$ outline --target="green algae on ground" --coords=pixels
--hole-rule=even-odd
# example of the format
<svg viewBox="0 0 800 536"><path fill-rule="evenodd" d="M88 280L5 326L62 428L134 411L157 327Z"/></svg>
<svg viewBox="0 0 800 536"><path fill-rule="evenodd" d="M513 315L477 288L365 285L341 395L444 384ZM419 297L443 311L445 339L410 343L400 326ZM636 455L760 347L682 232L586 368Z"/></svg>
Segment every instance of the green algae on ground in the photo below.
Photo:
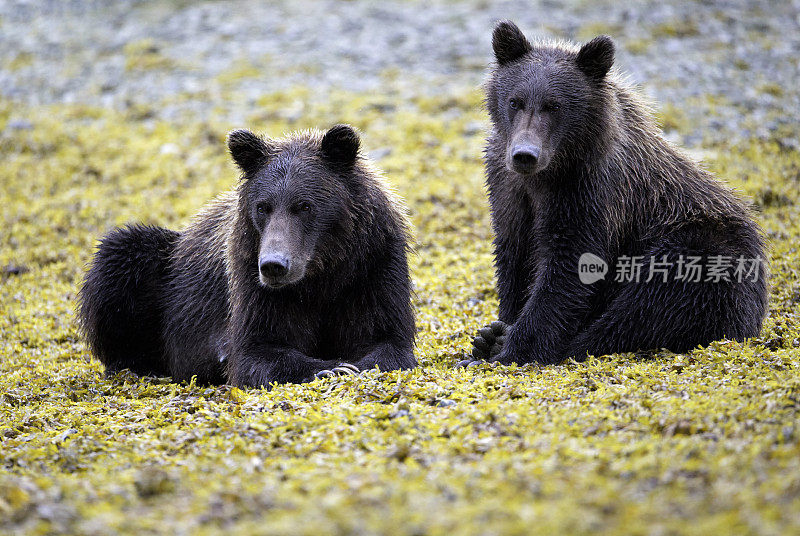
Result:
<svg viewBox="0 0 800 536"><path fill-rule="evenodd" d="M470 333L493 318L498 304L493 287L491 236L480 158L485 122L478 93L396 102L385 96L326 94L323 99L304 88L264 97L245 125L227 123L210 114L204 121L159 122L138 109L125 113L75 106L23 109L16 103L0 101L1 203L0 278L0 528L13 534L138 533L323 534L372 533L400 534L661 533L788 533L800 530L800 329L796 312L800 299L800 213L800 155L775 141L706 147L709 168L754 199L771 245L771 311L761 337L745 343L721 341L679 356L668 352L616 355L557 366L451 368L468 346ZM73 313L77 289L97 238L115 225L137 220L179 228L207 199L236 183L237 173L223 148L226 131L244 126L270 134L348 121L363 130L365 150L372 153L410 207L417 253L411 258L419 332L419 369L279 386L270 391L189 385L125 374L106 379L80 339ZM34 124L31 130L4 128L21 113ZM680 131L684 121L669 122Z"/></svg>

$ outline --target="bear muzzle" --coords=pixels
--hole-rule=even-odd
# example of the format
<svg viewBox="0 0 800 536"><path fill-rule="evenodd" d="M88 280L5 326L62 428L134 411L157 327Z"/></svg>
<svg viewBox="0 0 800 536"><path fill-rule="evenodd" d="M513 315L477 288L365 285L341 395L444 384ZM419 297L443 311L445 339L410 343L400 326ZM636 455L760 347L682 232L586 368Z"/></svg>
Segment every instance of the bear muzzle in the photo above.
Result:
<svg viewBox="0 0 800 536"><path fill-rule="evenodd" d="M541 152L541 147L530 143L520 143L513 146L511 150L511 166L514 171L521 174L530 174L535 173Z"/></svg>
<svg viewBox="0 0 800 536"><path fill-rule="evenodd" d="M259 273L263 278L271 280L277 280L283 278L288 274L290 266L290 259L285 255L278 253L274 253L265 256L259 259Z"/></svg>
<svg viewBox="0 0 800 536"><path fill-rule="evenodd" d="M277 289L298 282L305 276L307 263L293 258L288 254L277 252L268 252L259 256L258 264L259 278L260 285L273 289Z"/></svg>

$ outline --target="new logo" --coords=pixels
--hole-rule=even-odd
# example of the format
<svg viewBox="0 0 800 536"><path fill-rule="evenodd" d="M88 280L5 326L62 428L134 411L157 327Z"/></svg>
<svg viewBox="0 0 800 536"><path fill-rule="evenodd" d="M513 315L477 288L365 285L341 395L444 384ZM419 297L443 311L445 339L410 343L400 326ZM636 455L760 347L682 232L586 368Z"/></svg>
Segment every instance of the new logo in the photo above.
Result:
<svg viewBox="0 0 800 536"><path fill-rule="evenodd" d="M579 280L584 284L592 284L604 278L608 272L608 264L601 258L591 253L585 253L580 256L578 266Z"/></svg>

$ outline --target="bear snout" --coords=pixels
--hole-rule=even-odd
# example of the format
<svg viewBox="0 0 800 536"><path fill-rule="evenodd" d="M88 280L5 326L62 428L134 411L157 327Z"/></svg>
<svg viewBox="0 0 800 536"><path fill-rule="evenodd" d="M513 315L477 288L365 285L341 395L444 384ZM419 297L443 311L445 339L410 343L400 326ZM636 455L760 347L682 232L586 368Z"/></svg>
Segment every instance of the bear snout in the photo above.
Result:
<svg viewBox="0 0 800 536"><path fill-rule="evenodd" d="M262 282L269 281L275 281L284 277L289 273L290 265L290 261L289 257L281 253L270 253L259 258L259 270Z"/></svg>
<svg viewBox="0 0 800 536"><path fill-rule="evenodd" d="M541 147L530 143L521 143L513 146L511 153L511 161L514 172L524 174L529 174L535 172L536 168L541 152Z"/></svg>

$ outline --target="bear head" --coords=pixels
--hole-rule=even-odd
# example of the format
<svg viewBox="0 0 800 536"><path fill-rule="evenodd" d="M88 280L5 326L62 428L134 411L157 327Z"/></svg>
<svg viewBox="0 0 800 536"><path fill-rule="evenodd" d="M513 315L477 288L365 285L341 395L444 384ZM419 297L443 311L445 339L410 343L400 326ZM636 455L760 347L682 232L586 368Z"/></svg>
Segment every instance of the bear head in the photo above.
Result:
<svg viewBox="0 0 800 536"><path fill-rule="evenodd" d="M330 267L344 255L343 247L348 241L348 234L352 229L349 182L352 178L354 167L359 165L359 135L348 125L337 125L324 133L313 131L280 140L265 139L245 130L232 131L228 137L228 145L232 158L243 173L243 181L239 189L239 222L246 228L240 230L242 247L255 249L244 253L254 275L262 287L273 290L292 285Z"/></svg>
<svg viewBox="0 0 800 536"><path fill-rule="evenodd" d="M614 44L609 36L599 36L578 48L567 44L529 42L517 26L509 21L501 21L494 30L492 42L496 63L488 79L486 104L491 117L495 133L505 145L505 163L510 171L525 176L536 175L554 167L587 156L603 131L609 92L607 78L614 59Z"/></svg>

